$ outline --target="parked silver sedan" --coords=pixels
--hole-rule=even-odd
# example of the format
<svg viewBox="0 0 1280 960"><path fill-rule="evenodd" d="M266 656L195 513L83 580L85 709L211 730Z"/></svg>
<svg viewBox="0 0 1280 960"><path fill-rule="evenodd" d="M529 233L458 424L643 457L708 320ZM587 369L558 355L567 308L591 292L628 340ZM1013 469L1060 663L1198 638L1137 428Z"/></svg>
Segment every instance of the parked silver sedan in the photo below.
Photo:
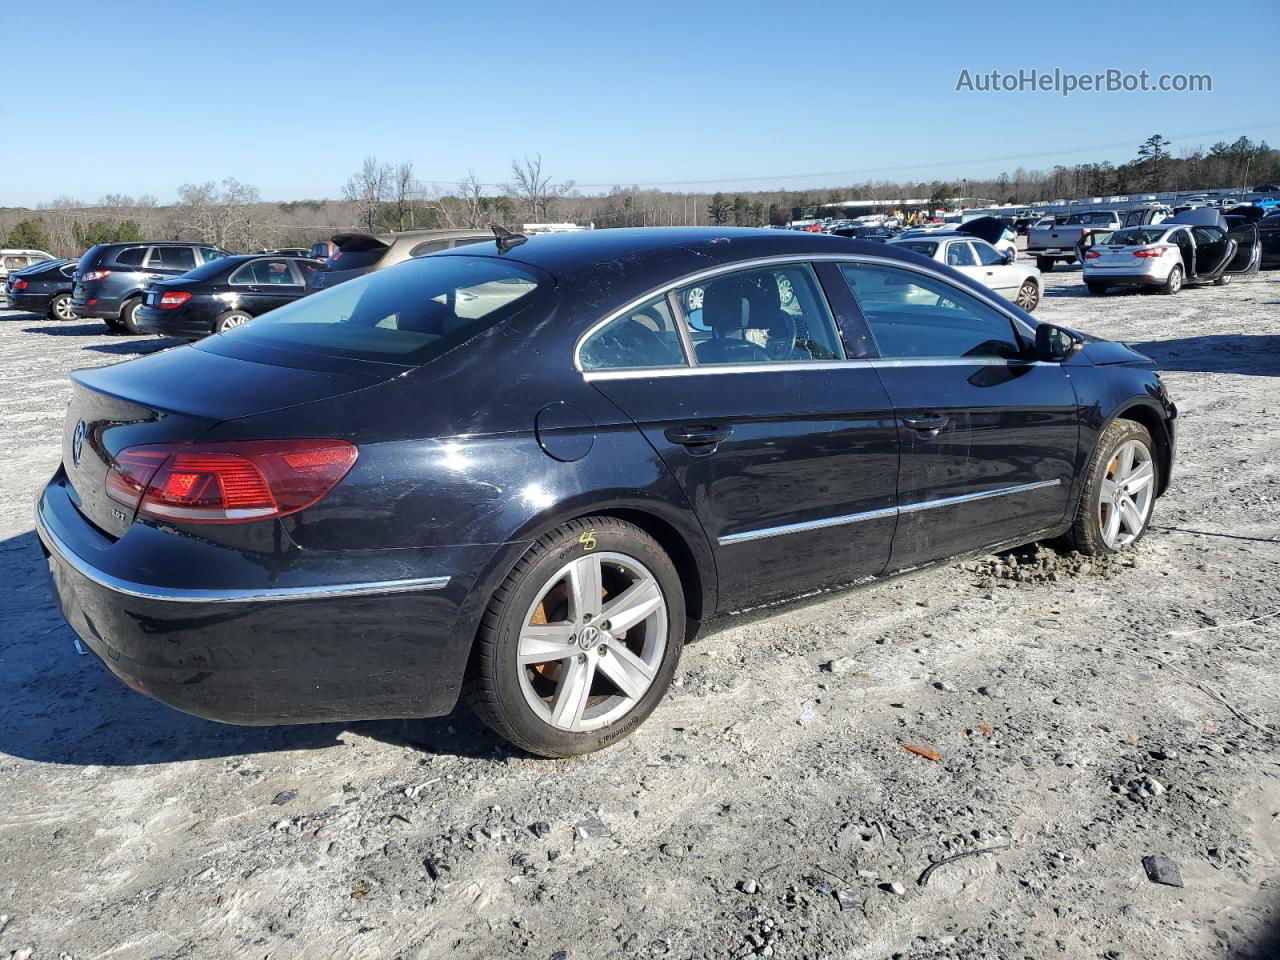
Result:
<svg viewBox="0 0 1280 960"><path fill-rule="evenodd" d="M1041 299L1042 283L1040 271L1035 267L1018 263L1012 254L999 251L985 241L974 237L952 236L899 238L889 242L890 246L901 247L952 267L1012 301L1027 312L1033 312Z"/></svg>

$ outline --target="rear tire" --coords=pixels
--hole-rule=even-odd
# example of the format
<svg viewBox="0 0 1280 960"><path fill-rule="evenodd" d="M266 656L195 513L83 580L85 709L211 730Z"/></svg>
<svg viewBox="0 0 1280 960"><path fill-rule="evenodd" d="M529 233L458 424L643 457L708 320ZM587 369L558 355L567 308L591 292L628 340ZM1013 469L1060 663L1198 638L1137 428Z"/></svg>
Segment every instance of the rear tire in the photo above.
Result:
<svg viewBox="0 0 1280 960"><path fill-rule="evenodd" d="M1090 294L1098 296L1105 295L1107 288L1105 284L1090 281L1086 281L1087 288Z"/></svg>
<svg viewBox="0 0 1280 960"><path fill-rule="evenodd" d="M1162 294L1169 295L1173 295L1181 290L1183 283L1183 273L1181 265L1175 265L1171 269L1166 281L1159 288Z"/></svg>
<svg viewBox="0 0 1280 960"><path fill-rule="evenodd" d="M71 297L66 292L53 296L48 309L48 315L51 319L63 322L73 321L77 318L72 308Z"/></svg>
<svg viewBox="0 0 1280 960"><path fill-rule="evenodd" d="M220 334L230 329L247 324L253 318L242 311L228 311L217 318L212 331L216 334Z"/></svg>
<svg viewBox="0 0 1280 960"><path fill-rule="evenodd" d="M1034 312L1040 300L1041 295L1039 286L1032 279L1028 279L1020 287L1014 302L1021 308L1028 313Z"/></svg>
<svg viewBox="0 0 1280 960"><path fill-rule="evenodd" d="M141 298L135 297L126 301L121 310L120 317L120 325L131 335L139 335L143 333L137 325L136 314L141 305Z"/></svg>
<svg viewBox="0 0 1280 960"><path fill-rule="evenodd" d="M1154 511L1155 492L1159 489L1159 466L1155 453L1156 449L1148 429L1135 421L1120 419L1112 422L1103 433L1089 462L1073 526L1066 538L1069 544L1081 553L1094 556L1112 554L1137 542L1148 530ZM1125 459L1131 450L1135 455L1128 464Z"/></svg>
<svg viewBox="0 0 1280 960"><path fill-rule="evenodd" d="M1038 270L1042 273L1051 273L1055 264L1055 260L1044 257L1036 257L1036 265Z"/></svg>
<svg viewBox="0 0 1280 960"><path fill-rule="evenodd" d="M536 541L495 592L481 621L466 689L473 709L496 732L525 751L544 757L567 757L596 751L629 735L648 717L669 688L684 643L685 605L681 580L670 558L644 530L612 517L592 517L568 522Z"/></svg>
<svg viewBox="0 0 1280 960"><path fill-rule="evenodd" d="M107 317L103 319L109 333L119 333L124 332L124 327L122 321L117 317Z"/></svg>

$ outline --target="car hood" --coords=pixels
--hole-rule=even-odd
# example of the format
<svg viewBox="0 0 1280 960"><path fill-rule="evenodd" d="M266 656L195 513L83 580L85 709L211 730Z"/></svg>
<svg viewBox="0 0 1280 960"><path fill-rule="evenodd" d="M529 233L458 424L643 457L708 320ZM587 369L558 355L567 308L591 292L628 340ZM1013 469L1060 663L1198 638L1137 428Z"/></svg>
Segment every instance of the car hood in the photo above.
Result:
<svg viewBox="0 0 1280 960"><path fill-rule="evenodd" d="M981 217L969 221L958 226L956 232L974 236L994 245L1000 240L1006 229L1004 222L999 218L991 217Z"/></svg>
<svg viewBox="0 0 1280 960"><path fill-rule="evenodd" d="M1141 364L1154 365L1154 361L1145 355L1120 342L1097 339L1085 335L1085 342L1080 352L1086 361L1096 366L1119 364Z"/></svg>

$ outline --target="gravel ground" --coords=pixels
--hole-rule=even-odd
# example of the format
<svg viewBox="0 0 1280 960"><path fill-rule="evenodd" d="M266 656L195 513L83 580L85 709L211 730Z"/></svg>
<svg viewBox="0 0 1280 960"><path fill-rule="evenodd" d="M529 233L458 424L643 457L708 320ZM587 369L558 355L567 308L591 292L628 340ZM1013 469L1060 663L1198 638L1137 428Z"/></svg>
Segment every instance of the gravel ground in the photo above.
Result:
<svg viewBox="0 0 1280 960"><path fill-rule="evenodd" d="M1178 294L1086 297L1077 268L1050 275L1041 316L1136 345L1159 361L1182 412L1181 457L1171 492L1157 504L1155 527L1138 550L1102 564L1035 547L735 619L688 647L672 693L637 735L601 755L554 763L514 754L463 710L437 721L240 729L186 717L130 691L72 650L71 635L52 604L30 517L32 497L56 464L69 369L122 360L169 344L107 335L101 325L0 312L0 426L6 463L0 491L0 957L189 957L570 958L652 957L907 958L1280 958L1280 617L1239 624L1280 610L1280 273ZM1173 860L1183 887L1152 883L1143 869L1148 855Z"/></svg>

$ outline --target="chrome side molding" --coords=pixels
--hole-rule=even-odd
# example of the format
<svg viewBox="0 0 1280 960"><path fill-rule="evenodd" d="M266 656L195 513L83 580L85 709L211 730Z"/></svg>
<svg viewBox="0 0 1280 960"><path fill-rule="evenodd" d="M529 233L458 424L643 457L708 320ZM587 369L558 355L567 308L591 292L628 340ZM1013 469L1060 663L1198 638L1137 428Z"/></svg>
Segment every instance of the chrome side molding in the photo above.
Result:
<svg viewBox="0 0 1280 960"><path fill-rule="evenodd" d="M160 587L123 580L98 569L73 552L45 523L37 508L35 529L49 552L88 580L115 593L140 599L182 603L233 603L322 599L398 594L413 591L443 589L451 581L449 576L323 585L250 589L193 589Z"/></svg>
<svg viewBox="0 0 1280 960"><path fill-rule="evenodd" d="M1042 481L904 505L798 523L747 531L718 538L718 544L723 547L732 544L884 518L1041 489L1061 485L1061 478Z"/></svg>

